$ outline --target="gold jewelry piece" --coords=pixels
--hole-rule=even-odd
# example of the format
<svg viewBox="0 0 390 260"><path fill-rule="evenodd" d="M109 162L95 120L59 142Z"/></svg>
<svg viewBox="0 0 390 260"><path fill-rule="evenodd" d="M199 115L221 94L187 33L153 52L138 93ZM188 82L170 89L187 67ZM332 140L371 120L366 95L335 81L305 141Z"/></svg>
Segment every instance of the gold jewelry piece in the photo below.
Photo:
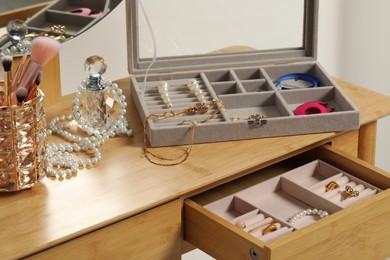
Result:
<svg viewBox="0 0 390 260"><path fill-rule="evenodd" d="M265 235L271 232L273 232L277 230L278 230L278 226L274 223L269 224L265 229L264 229L262 234Z"/></svg>
<svg viewBox="0 0 390 260"><path fill-rule="evenodd" d="M266 118L268 116L261 114L253 114L255 115L250 115L248 118L248 120L253 120Z"/></svg>
<svg viewBox="0 0 390 260"><path fill-rule="evenodd" d="M343 192L343 196L342 200L346 199L350 197L356 197L360 195L359 191L355 190L351 187L348 184L345 188L345 191Z"/></svg>
<svg viewBox="0 0 390 260"><path fill-rule="evenodd" d="M187 159L192 148L194 142L195 130L196 126L200 123L205 123L214 118L225 106L221 100L214 100L209 103L203 104L198 106L190 107L182 111L176 112L173 111L164 113L163 115L150 114L146 119L144 123L144 145L143 152L142 156L147 158L148 161L154 164L161 166L172 166L177 165L183 163ZM183 149L185 151L180 156L173 158L169 158L157 155L149 150L147 146L148 145L147 128L150 120L154 121L167 119L185 115L190 115L203 114L209 111L209 107L217 106L216 110L206 118L202 120L196 121L186 119L181 123L190 122L191 124L191 130L190 143L188 147ZM168 161L168 163L157 162L153 158L163 161Z"/></svg>
<svg viewBox="0 0 390 260"><path fill-rule="evenodd" d="M60 42L62 42L66 40L67 39L65 35L66 33L66 27L63 25L54 25L52 26L51 26L49 31L38 33L30 33L25 35L25 38L34 38L39 36L43 36L52 38Z"/></svg>
<svg viewBox="0 0 390 260"><path fill-rule="evenodd" d="M240 119L240 117L231 117L230 120L233 121L239 121Z"/></svg>
<svg viewBox="0 0 390 260"><path fill-rule="evenodd" d="M50 27L50 31L54 33L61 34L65 34L66 32L66 27L63 25L54 25Z"/></svg>
<svg viewBox="0 0 390 260"><path fill-rule="evenodd" d="M326 187L325 192L330 192L328 191L332 190L336 189L340 187L338 183L334 181L332 181L328 183L325 187L325 189Z"/></svg>

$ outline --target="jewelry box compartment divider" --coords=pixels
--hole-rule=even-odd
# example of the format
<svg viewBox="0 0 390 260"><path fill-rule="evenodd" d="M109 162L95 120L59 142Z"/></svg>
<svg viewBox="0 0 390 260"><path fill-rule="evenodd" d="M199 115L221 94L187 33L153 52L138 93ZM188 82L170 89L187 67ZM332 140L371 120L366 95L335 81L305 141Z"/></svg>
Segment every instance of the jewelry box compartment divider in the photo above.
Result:
<svg viewBox="0 0 390 260"><path fill-rule="evenodd" d="M162 115L171 111L178 112L200 104L195 95L190 92L186 85L191 80L195 79L203 93L207 102L214 100L220 100L225 107L211 119L196 125L196 131L193 143L203 143L302 134L349 130L359 128L359 112L348 99L337 85L316 62L306 62L293 64L258 67L219 69L199 71L153 74L148 76L143 97L141 93L144 86L144 75L131 76L131 93L143 123L149 114ZM188 115L168 118L163 120L148 120L147 136L152 147L191 144L190 129L193 125L190 121L201 121L216 111L217 107L211 107L207 114ZM318 78L318 87L292 90L281 90L276 87L275 83L279 77L289 73L306 73ZM335 108L332 113L295 116L293 110L301 103L310 101L322 101L327 102L329 107ZM163 80L169 85L168 92L173 106L169 109L164 103L157 89L158 84ZM262 118L253 120L257 116Z"/></svg>
<svg viewBox="0 0 390 260"><path fill-rule="evenodd" d="M313 223L324 217L374 195L382 190L350 174L346 173L323 161L319 160L315 160L247 188L235 193L219 199L203 206L208 210L248 233L260 239L264 242L269 242L277 238ZM352 188L357 189L361 186L359 197L347 197L341 202L330 199L331 196L326 196L325 188L328 183L332 181L342 181L343 177L345 179L343 183L340 182L340 187L329 191L332 196L341 194L347 184L352 186ZM271 223L278 224L277 228L265 235L262 233ZM258 215L259 220L255 221ZM340 199L340 195L336 198Z"/></svg>
<svg viewBox="0 0 390 260"><path fill-rule="evenodd" d="M102 15L108 11L110 7L110 0L83 0L79 1L73 0L58 0L60 1L55 1L47 7L43 9L26 21L28 27L29 33L41 33L50 31L52 26L57 25L62 25L66 27L65 37L70 37L75 36L90 27L99 20L102 16L91 16L72 13L70 11L80 7L88 8L97 12L102 12Z"/></svg>

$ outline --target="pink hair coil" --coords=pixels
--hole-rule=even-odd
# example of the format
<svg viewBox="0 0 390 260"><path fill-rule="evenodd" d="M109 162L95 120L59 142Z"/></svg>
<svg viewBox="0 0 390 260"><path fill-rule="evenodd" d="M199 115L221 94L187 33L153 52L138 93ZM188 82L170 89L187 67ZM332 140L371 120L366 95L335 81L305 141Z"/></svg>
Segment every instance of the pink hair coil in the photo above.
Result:
<svg viewBox="0 0 390 260"><path fill-rule="evenodd" d="M80 7L78 8L76 8L70 11L70 13L85 15L87 15L87 16L91 14L92 10L88 8Z"/></svg>
<svg viewBox="0 0 390 260"><path fill-rule="evenodd" d="M307 102L297 107L294 112L295 115L304 115L315 114L328 113L333 111L333 109L332 108L328 108L324 107L329 103L325 102L315 101L313 102Z"/></svg>
<svg viewBox="0 0 390 260"><path fill-rule="evenodd" d="M88 15L94 17L102 16L103 14L103 12L102 11L92 10L91 9L91 13Z"/></svg>

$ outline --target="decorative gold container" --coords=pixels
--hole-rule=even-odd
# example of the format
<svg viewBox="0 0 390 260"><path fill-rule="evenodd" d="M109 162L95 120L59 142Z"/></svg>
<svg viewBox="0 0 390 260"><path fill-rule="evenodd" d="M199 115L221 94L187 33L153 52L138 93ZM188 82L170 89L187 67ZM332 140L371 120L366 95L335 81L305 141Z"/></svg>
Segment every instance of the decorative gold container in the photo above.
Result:
<svg viewBox="0 0 390 260"><path fill-rule="evenodd" d="M6 192L17 191L33 187L35 183L45 175L46 160L44 157L45 149L46 127L46 117L44 107L44 96L42 92L38 90L38 95L34 98L19 106L5 107L0 107L0 192Z"/></svg>

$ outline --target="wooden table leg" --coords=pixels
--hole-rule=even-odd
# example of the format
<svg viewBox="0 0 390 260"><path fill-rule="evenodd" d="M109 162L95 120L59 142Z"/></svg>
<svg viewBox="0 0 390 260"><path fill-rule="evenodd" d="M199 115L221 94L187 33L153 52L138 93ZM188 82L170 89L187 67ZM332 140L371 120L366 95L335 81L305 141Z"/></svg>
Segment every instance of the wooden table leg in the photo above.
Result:
<svg viewBox="0 0 390 260"><path fill-rule="evenodd" d="M371 164L375 164L376 142L377 121L361 126L359 131L358 152L358 158L359 158Z"/></svg>

